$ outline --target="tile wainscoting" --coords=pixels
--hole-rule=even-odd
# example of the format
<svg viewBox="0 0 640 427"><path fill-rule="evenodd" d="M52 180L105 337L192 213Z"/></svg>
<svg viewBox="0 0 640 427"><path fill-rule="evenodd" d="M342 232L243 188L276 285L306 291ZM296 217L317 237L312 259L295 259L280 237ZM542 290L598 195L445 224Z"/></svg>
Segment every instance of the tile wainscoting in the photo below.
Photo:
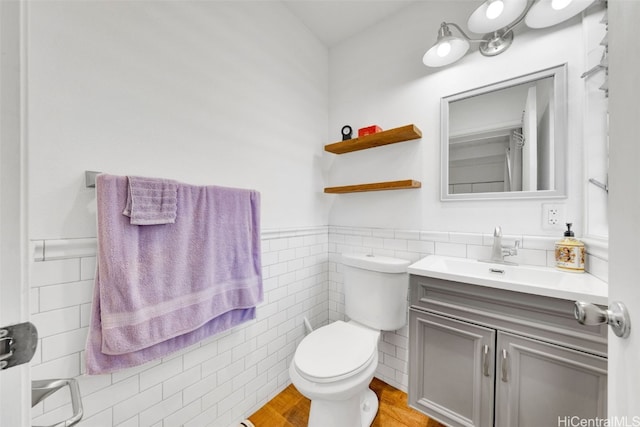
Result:
<svg viewBox="0 0 640 427"><path fill-rule="evenodd" d="M258 308L257 319L199 343L168 357L110 375L84 376L84 347L88 328L96 260L96 238L32 240L31 291L30 297L32 320L39 330L39 346L31 365L33 379L76 377L79 381L86 414L79 426L167 427L236 426L290 384L288 368L298 343L304 336L303 318L307 317L315 328L332 321L345 320L341 252L376 253L415 261L430 254L475 258L487 257L493 240L491 233L484 234L325 226L280 230L265 230L262 234L262 248L265 300ZM406 327L396 332L385 332L379 345L380 362L375 376L406 393L408 381L407 364L408 332ZM553 266L553 237L506 235L503 243L511 245L517 240L523 242L515 261L524 264ZM32 409L34 424L47 425L67 418L71 413L68 395L58 393ZM607 246L588 240L588 267L591 273L607 280Z"/></svg>
<svg viewBox="0 0 640 427"><path fill-rule="evenodd" d="M96 262L96 238L31 241L35 261L31 266L31 301L32 321L40 332L37 352L32 363L32 379L76 377L80 384L85 414L80 426L170 427L235 426L289 385L288 368L297 345L304 335L303 317L307 317L315 328L328 323L327 274L328 241L327 226L281 230L267 230L262 232L262 253L265 300L258 308L256 319L208 339L163 359L108 375L84 376L84 347L88 329ZM31 409L34 425L50 425L70 417L71 413L68 394L60 392Z"/></svg>
<svg viewBox="0 0 640 427"><path fill-rule="evenodd" d="M415 261L431 254L477 259L489 258L494 234L423 231L400 230L376 228L341 227L329 226L329 321L345 320L342 265L340 259L340 254L349 252L385 255ZM376 376L391 385L406 392L408 385L408 329L405 327L397 331L384 332L379 347L379 364ZM522 243L517 255L508 259L521 264L555 267L554 244L559 238L522 235L503 235L503 245L514 246L516 239ZM607 245L595 240L587 240L587 268L590 273L606 281L608 276Z"/></svg>

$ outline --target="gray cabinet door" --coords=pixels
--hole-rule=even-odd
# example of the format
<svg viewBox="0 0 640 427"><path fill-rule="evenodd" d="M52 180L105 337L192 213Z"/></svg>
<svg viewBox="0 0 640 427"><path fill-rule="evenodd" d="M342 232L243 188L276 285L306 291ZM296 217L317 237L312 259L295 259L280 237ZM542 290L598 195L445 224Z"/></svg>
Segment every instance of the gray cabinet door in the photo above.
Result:
<svg viewBox="0 0 640 427"><path fill-rule="evenodd" d="M466 426L489 427L493 425L493 413L495 357L495 330L437 315L410 309L410 357L409 400L410 406L451 427Z"/></svg>
<svg viewBox="0 0 640 427"><path fill-rule="evenodd" d="M499 331L497 342L496 383L496 427L529 427L575 425L576 421L602 419L606 418L607 394L607 359L597 356L522 337Z"/></svg>

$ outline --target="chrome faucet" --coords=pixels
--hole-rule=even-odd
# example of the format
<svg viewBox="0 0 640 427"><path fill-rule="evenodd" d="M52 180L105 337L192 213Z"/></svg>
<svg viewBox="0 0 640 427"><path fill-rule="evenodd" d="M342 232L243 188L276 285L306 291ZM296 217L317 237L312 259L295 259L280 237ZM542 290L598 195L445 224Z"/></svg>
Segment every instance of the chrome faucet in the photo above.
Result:
<svg viewBox="0 0 640 427"><path fill-rule="evenodd" d="M504 247L502 244L502 231L500 226L497 226L494 231L494 237L491 255L491 257L487 262L492 262L506 264L515 264L515 263L503 260L505 256L513 256L517 255L520 242L519 240L515 241L514 247Z"/></svg>

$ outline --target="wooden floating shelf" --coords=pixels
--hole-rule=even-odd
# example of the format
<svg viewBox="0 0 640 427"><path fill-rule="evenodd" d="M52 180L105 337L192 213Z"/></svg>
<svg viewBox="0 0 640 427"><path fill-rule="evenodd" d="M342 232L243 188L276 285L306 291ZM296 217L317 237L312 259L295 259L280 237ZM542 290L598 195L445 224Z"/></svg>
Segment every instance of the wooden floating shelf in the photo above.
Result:
<svg viewBox="0 0 640 427"><path fill-rule="evenodd" d="M397 143L422 138L422 133L414 124L408 125L376 133L361 137L326 145L324 150L336 154L340 154L372 148L385 145Z"/></svg>
<svg viewBox="0 0 640 427"><path fill-rule="evenodd" d="M376 191L409 189L421 188L421 182L414 180L401 180L399 181L394 181L374 183L353 185L334 187L328 187L324 189L325 193L341 194L346 193Z"/></svg>

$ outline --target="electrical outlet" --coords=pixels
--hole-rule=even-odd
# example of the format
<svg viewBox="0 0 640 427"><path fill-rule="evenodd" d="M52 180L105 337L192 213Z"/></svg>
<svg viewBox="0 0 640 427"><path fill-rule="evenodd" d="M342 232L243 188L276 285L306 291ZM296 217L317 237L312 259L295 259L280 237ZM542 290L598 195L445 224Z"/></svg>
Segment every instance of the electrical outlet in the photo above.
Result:
<svg viewBox="0 0 640 427"><path fill-rule="evenodd" d="M542 204L542 229L564 229L565 223L564 205L558 204Z"/></svg>
<svg viewBox="0 0 640 427"><path fill-rule="evenodd" d="M559 221L558 216L558 209L554 207L550 207L552 208L548 208L547 213L548 219L547 221L548 225L557 225Z"/></svg>

